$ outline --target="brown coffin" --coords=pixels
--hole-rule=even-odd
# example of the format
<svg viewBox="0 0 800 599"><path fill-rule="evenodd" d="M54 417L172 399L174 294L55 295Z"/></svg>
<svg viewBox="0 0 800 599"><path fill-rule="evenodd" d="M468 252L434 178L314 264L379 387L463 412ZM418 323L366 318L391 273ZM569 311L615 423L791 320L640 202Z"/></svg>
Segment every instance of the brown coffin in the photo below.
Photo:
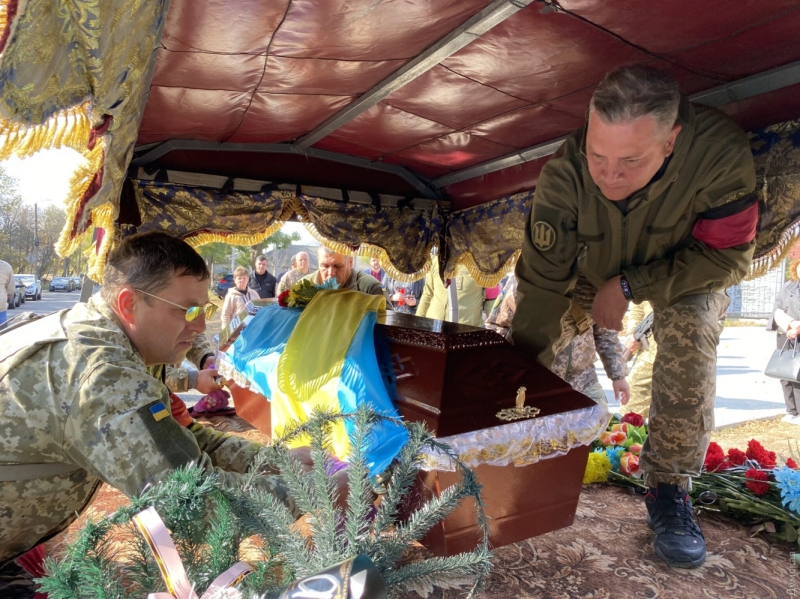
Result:
<svg viewBox="0 0 800 599"><path fill-rule="evenodd" d="M514 407L518 388L526 387L525 404L541 409L537 418L590 407L595 403L490 330L396 313L390 313L378 321L376 336L382 336L388 343L397 386L396 402L401 415L409 421L422 422L440 438L507 424L496 416L500 410ZM483 487L483 496L489 522L491 546L498 547L571 525L576 511L589 448L579 446L558 457L548 458L524 467L480 465L474 468ZM437 555L452 555L475 548L479 538L472 501L463 505L429 533L422 543ZM232 392L238 415L264 432L270 434L269 404L263 396L243 388L233 388ZM407 506L409 512L459 480L455 472L423 471Z"/></svg>
<svg viewBox="0 0 800 599"><path fill-rule="evenodd" d="M469 326L393 313L380 320L376 332L388 340L397 379L397 407L406 420L423 422L440 438L506 424L496 416L501 409L514 407L518 388L525 387L526 405L541 408L537 418L593 406L593 402L492 331ZM575 515L589 448L580 445L560 457L548 458L524 467L480 465L473 468L483 488L482 494L489 520L490 544L499 547L571 525ZM479 540L472 500L466 502L427 535L422 544L438 555L452 555L473 549ZM458 473L442 471L422 472L408 507L413 509L458 481Z"/></svg>

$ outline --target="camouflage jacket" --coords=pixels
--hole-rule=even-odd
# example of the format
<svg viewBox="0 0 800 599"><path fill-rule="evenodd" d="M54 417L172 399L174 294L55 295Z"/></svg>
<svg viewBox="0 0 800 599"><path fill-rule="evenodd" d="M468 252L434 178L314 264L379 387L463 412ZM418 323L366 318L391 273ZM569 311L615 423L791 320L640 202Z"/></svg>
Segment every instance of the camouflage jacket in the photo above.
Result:
<svg viewBox="0 0 800 599"><path fill-rule="evenodd" d="M142 492L146 486L159 481L177 467L192 464L217 475L223 484L237 486L261 445L208 429L197 423L185 429L170 416L169 390L158 380L153 378L114 315L98 295L88 302L32 322L0 336L0 410L3 416L0 439L0 563L26 551L64 529L89 503L102 480L131 496ZM296 511L278 478L264 476L257 483L282 498ZM33 476L41 464L56 464L64 470L61 474ZM21 464L24 474L13 473L10 464Z"/></svg>

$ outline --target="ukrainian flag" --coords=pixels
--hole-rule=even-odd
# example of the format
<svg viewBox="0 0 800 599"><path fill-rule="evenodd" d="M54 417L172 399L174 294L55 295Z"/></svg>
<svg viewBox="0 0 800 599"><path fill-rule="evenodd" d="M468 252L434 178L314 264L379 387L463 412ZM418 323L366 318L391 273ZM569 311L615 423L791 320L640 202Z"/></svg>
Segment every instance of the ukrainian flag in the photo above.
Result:
<svg viewBox="0 0 800 599"><path fill-rule="evenodd" d="M156 421L160 421L170 415L170 411L166 408L164 404L159 402L150 407L150 411Z"/></svg>
<svg viewBox="0 0 800 599"><path fill-rule="evenodd" d="M349 414L362 405L369 405L377 412L388 416L399 417L390 397L378 364L373 333L378 311L385 308L385 298L347 290L324 290L318 292L304 310L273 305L261 308L228 352L232 364L251 384L252 388L271 399L273 434L279 435L287 423L294 421L305 422L316 407ZM374 428L370 437L367 455L371 473L378 474L386 469L408 439L404 427L389 423L382 423ZM352 423L346 421L333 431L333 448L338 458L345 458L349 452Z"/></svg>

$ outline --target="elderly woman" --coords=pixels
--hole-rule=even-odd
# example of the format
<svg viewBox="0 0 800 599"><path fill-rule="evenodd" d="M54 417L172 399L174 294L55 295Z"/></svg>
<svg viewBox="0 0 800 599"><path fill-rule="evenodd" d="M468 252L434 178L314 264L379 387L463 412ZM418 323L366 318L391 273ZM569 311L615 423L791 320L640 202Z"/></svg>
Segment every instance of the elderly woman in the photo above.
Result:
<svg viewBox="0 0 800 599"><path fill-rule="evenodd" d="M785 283L775 300L774 323L778 327L777 342L777 347L782 349L787 339L796 340L800 334L800 258L790 262L789 272L791 279ZM787 412L782 421L794 424L800 424L800 417L797 412L800 407L800 383L786 380L781 380Z"/></svg>
<svg viewBox="0 0 800 599"><path fill-rule="evenodd" d="M229 289L225 297L221 314L221 320L222 328L225 329L236 314L246 308L248 302L258 300L260 296L256 290L248 287L249 273L246 268L239 266L234 270L234 286Z"/></svg>

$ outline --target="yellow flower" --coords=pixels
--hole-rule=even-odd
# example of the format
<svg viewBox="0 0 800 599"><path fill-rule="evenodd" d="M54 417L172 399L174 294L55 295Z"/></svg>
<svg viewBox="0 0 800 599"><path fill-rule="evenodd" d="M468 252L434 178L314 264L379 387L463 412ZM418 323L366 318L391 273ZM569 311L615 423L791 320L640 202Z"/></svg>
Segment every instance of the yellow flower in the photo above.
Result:
<svg viewBox="0 0 800 599"><path fill-rule="evenodd" d="M585 472L583 478L583 484L588 484L602 482L606 482L608 478L608 474L612 467L609 459L604 452L591 452L589 456Z"/></svg>

